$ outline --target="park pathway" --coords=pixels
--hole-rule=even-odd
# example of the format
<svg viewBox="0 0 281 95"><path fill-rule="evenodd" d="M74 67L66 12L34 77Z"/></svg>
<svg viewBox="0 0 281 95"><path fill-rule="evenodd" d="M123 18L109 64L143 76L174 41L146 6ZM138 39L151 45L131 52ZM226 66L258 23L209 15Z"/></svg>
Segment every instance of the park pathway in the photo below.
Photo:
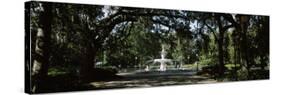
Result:
<svg viewBox="0 0 281 95"><path fill-rule="evenodd" d="M196 75L196 71L192 70L169 70L165 71L147 71L149 72L142 71L138 71L123 73L118 73L117 75L121 76L124 78L113 81L108 81L92 82L89 84L99 89L118 88L123 88L142 87L153 87L157 86L176 85L180 85L197 84L212 83L216 83L217 81L208 77Z"/></svg>

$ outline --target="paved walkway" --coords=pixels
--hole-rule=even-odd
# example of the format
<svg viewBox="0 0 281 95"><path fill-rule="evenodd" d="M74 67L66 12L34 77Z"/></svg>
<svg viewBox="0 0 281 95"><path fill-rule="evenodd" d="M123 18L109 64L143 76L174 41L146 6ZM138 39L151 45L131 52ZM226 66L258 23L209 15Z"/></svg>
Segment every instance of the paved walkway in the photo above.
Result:
<svg viewBox="0 0 281 95"><path fill-rule="evenodd" d="M114 81L106 81L96 82L92 82L89 84L99 89L116 88L122 88L141 87L152 87L156 86L173 85L178 85L197 84L210 83L214 83L217 81L207 77L201 76L196 75L196 72L193 70L169 70L167 71L162 71L164 72L158 71L150 71L146 72L142 71L138 71L125 73L118 73L118 75L123 77L124 78Z"/></svg>

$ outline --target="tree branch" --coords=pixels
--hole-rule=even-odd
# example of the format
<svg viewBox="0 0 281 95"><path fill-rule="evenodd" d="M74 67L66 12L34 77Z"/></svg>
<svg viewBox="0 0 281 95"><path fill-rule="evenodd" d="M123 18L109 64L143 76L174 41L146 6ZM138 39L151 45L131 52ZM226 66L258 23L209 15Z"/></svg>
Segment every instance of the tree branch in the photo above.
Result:
<svg viewBox="0 0 281 95"><path fill-rule="evenodd" d="M170 13L165 13L167 12L163 13L159 13L152 11L147 10L143 12L139 11L123 12L125 11L120 12L120 14L134 16L152 16L150 17L155 16L163 16L171 18L181 18L187 20L189 19L185 16L177 15L173 15Z"/></svg>
<svg viewBox="0 0 281 95"><path fill-rule="evenodd" d="M169 28L173 28L174 30L175 26L174 28L173 26L166 23L164 23L160 21L151 19L151 20L153 23L157 23L165 26Z"/></svg>
<svg viewBox="0 0 281 95"><path fill-rule="evenodd" d="M232 27L238 27L238 24L234 19L231 14L222 14L223 17L227 20L232 23L232 24L231 28ZM227 30L227 29L226 28L226 30ZM230 27L229 27L229 28L230 28Z"/></svg>
<svg viewBox="0 0 281 95"><path fill-rule="evenodd" d="M214 36L216 41L218 40L217 36L214 29L211 27L206 23L206 19L205 18L203 22L205 26L207 26L208 29L210 29Z"/></svg>
<svg viewBox="0 0 281 95"><path fill-rule="evenodd" d="M226 31L228 29L232 27L234 27L234 25L232 24L230 25L224 26L222 29L222 31Z"/></svg>

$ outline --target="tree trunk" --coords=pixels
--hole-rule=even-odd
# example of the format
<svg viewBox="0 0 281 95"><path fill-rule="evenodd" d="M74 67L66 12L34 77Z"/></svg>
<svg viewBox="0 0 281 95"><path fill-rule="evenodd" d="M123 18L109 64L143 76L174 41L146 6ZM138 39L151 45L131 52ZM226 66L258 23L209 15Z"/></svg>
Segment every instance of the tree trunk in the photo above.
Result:
<svg viewBox="0 0 281 95"><path fill-rule="evenodd" d="M33 94L35 92L42 91L43 88L44 90L45 84L44 86L47 76L49 60L49 52L50 36L51 28L52 12L52 8L51 4L47 3L44 3L43 6L44 11L40 14L39 21L39 26L36 37L35 56L32 69L32 81L33 79L32 86L32 90Z"/></svg>
<svg viewBox="0 0 281 95"><path fill-rule="evenodd" d="M224 65L224 58L223 43L223 37L224 39L223 34L224 33L220 32L220 36L218 40L218 44L219 54L219 69L218 67L219 71L218 70L219 77L223 77L224 73L225 70L223 69L225 68Z"/></svg>
<svg viewBox="0 0 281 95"><path fill-rule="evenodd" d="M239 54L240 50L239 52L239 46L237 45L240 45L236 42L234 43L238 46L234 46L234 55L235 53L234 57L235 55L234 60L235 60L234 63L235 64L234 71L235 75L233 76L235 76L235 80L238 81L238 71L237 64L240 64L240 59ZM236 38L236 40L237 40L237 39Z"/></svg>
<svg viewBox="0 0 281 95"><path fill-rule="evenodd" d="M268 64L265 64L266 60L265 61L265 57L261 57L260 62L262 63L260 64L261 70L265 70L265 66Z"/></svg>
<svg viewBox="0 0 281 95"><path fill-rule="evenodd" d="M221 17L220 15L216 15L216 19L218 24L219 32L218 42L217 46L218 45L219 54L218 58L219 56L219 62L218 71L218 75L221 79L223 77L225 69L224 62L224 52L223 48L224 38L225 29L224 31L223 26L221 21Z"/></svg>
<svg viewBox="0 0 281 95"><path fill-rule="evenodd" d="M246 59L246 63L247 75L248 73L247 78L250 79L251 79L251 72L250 70L251 66L249 56L250 58L248 43L247 30L248 26L249 18L248 16L241 15L240 18L240 29L242 33L242 41L244 53L245 61Z"/></svg>
<svg viewBox="0 0 281 95"><path fill-rule="evenodd" d="M87 45L85 49L84 54L82 57L82 62L79 64L81 64L80 71L80 76L81 80L79 81L86 82L87 82L92 75L94 75L92 71L93 71L95 65L95 61L96 51L97 53L96 49L93 48L89 45Z"/></svg>

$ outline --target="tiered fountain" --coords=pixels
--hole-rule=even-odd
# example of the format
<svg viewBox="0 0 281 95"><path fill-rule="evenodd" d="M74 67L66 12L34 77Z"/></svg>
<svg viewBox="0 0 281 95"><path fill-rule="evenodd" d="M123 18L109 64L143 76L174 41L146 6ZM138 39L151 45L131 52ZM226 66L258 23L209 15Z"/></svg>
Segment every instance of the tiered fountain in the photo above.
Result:
<svg viewBox="0 0 281 95"><path fill-rule="evenodd" d="M160 64L159 71L166 71L167 65L168 63L171 64L174 62L170 59L166 59L165 57L167 54L167 52L165 50L164 45L162 45L162 50L160 54L161 54L161 59L155 59L153 60L153 64L161 63ZM150 70L149 69L148 65L146 68L146 71Z"/></svg>

